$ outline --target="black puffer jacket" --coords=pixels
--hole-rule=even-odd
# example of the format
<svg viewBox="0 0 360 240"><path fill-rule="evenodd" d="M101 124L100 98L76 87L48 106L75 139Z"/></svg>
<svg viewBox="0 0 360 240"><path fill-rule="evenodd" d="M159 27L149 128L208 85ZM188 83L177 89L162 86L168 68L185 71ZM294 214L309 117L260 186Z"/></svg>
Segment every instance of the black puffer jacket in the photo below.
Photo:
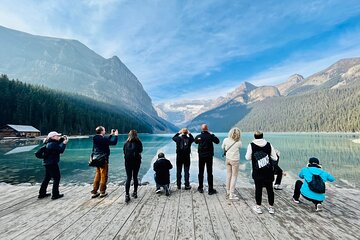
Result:
<svg viewBox="0 0 360 240"><path fill-rule="evenodd" d="M58 141L51 139L49 139L46 145L46 157L43 162L43 165L51 165L58 164L60 160L60 153L61 155L64 151L66 147L66 143L65 145L62 141Z"/></svg>
<svg viewBox="0 0 360 240"><path fill-rule="evenodd" d="M203 131L203 132L195 137L195 143L198 144L198 151L199 157L210 157L214 156L214 148L213 143L218 144L219 144L220 140L213 134L212 134L207 131Z"/></svg>

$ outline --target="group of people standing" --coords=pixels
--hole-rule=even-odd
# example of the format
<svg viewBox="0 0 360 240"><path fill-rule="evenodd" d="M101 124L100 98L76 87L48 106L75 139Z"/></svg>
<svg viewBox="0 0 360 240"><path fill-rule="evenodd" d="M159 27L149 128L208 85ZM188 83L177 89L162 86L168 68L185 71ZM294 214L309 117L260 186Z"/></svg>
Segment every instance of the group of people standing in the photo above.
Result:
<svg viewBox="0 0 360 240"><path fill-rule="evenodd" d="M213 168L214 144L220 144L219 138L209 131L207 124L201 124L201 134L194 137L186 128L181 129L172 139L176 144L176 183L179 190L182 186L182 172L184 168L184 190L191 190L190 180L191 146L194 143L198 145L198 193L204 193L204 172L206 166L208 186L208 194L212 195L217 193L213 183ZM254 140L248 145L245 158L252 162L252 175L255 185L255 198L256 204L252 209L257 213L262 213L261 205L262 201L262 190L265 186L268 195L269 213L274 214L274 190L281 190L281 180L283 172L278 164L280 153L268 142L264 139L261 131L255 131ZM293 199L294 203L299 203L300 195L314 203L316 211L320 211L325 197L325 181L335 181L334 176L322 170L318 158L310 158L308 166L301 170L299 177L306 181L296 181ZM44 198L50 196L46 191L50 178L54 179L52 194L52 199L57 199L65 196L59 193L60 172L58 164L60 158L60 154L64 152L68 139L63 137L58 132L50 132L45 141L47 153L44 158L45 176L39 192L39 198ZM111 145L116 145L118 141L118 130L112 129L110 135L106 136L106 129L100 125L96 129L96 134L93 138L93 147L92 154L104 154L106 159L104 165L97 166L93 183L92 198L102 198L107 196L106 188L108 179L108 168ZM230 200L240 200L235 193L237 178L239 170L240 150L242 146L241 137L241 132L239 128L232 128L222 143L222 148L224 152L227 175L226 182L226 197ZM131 196L137 199L138 181L138 175L141 163L143 147L136 130L131 130L123 147L126 173L127 177L125 187L125 203L130 202L130 184L132 179L134 186ZM169 170L173 168L171 162L166 158L164 153L160 152L153 166L155 173L156 193L161 193L161 186L164 190L166 195L170 196L170 175ZM278 176L273 186L274 175ZM323 189L318 190L320 184Z"/></svg>

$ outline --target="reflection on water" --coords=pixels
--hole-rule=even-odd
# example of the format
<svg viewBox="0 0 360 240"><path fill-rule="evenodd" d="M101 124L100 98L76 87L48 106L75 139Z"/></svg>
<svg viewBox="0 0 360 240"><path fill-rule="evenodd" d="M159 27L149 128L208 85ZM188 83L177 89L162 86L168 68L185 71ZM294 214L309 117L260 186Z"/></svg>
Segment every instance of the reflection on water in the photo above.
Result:
<svg viewBox="0 0 360 240"><path fill-rule="evenodd" d="M265 139L269 140L281 152L280 165L285 171L295 174L306 164L309 157L315 156L319 158L324 169L334 174L337 179L347 181L353 185L358 186L360 182L360 144L354 143L350 140L360 137L349 134L323 134L265 133ZM42 161L35 158L34 153L40 146L35 147L41 141L27 141L0 143L0 182L14 183L14 184L26 182L41 182L43 175ZM62 155L61 162L62 183L91 183L94 173L94 169L86 165L92 148L92 139L71 139L64 154ZM172 135L144 135L140 136L144 145L143 159L139 175L145 181L153 181L152 163L159 149L165 152L175 166L175 145L171 139ZM122 151L123 143L126 139L126 135L121 135L117 146L111 148L109 181L119 183L125 180L124 160ZM214 174L215 178L224 180L226 175L220 144L215 147ZM241 169L250 179L251 166L244 158L247 146L252 139L252 134L245 132L242 136L243 146L241 150ZM197 182L197 165L196 148L192 153L191 182ZM226 137L226 133L218 134L221 141ZM175 180L175 169L172 169L172 180Z"/></svg>

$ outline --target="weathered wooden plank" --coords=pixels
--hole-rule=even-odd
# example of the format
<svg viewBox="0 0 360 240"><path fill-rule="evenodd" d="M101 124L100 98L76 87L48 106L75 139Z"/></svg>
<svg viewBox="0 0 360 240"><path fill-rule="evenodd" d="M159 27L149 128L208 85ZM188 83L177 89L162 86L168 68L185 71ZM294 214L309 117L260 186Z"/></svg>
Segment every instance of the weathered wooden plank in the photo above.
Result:
<svg viewBox="0 0 360 240"><path fill-rule="evenodd" d="M253 217L254 217L258 218L262 225L262 228L266 229L275 239L299 239L286 232L288 231L279 224L281 223L279 223L274 220L274 216L270 215L264 207L267 204L263 204L263 214L258 214L254 212L253 213ZM241 193L240 196L251 210L254 205L256 205L255 200L254 194L254 189L241 189ZM263 199L263 202L265 202L265 199ZM264 193L263 191L263 197L264 195L265 191Z"/></svg>
<svg viewBox="0 0 360 240"><path fill-rule="evenodd" d="M212 223L214 230L214 232L218 239L236 239L236 237L233 231L232 230L225 213L224 212L220 205L218 198L214 195L209 195L204 193L203 195L207 205L210 215Z"/></svg>
<svg viewBox="0 0 360 240"><path fill-rule="evenodd" d="M208 208L204 198L200 193L196 192L192 192L193 203L194 221L195 235L195 239L220 239L215 234Z"/></svg>
<svg viewBox="0 0 360 240"><path fill-rule="evenodd" d="M64 202L68 202L70 204L73 200L70 198L65 198L54 201L48 198L43 200L40 200L33 204L28 208L23 208L19 209L0 219L0 223L2 227L2 230L0 234L0 238L4 237L4 236L8 237L12 239L17 236L25 230L23 229L27 229L36 224L38 220L42 219L45 215L45 217L53 210L57 210L61 209Z"/></svg>
<svg viewBox="0 0 360 240"><path fill-rule="evenodd" d="M1 210L7 207L6 204L11 203L13 204L16 201L22 201L24 200L24 196L28 198L37 196L39 189L39 187L31 186L11 186L3 185L5 186L0 185L0 191L5 194L0 196L0 210Z"/></svg>
<svg viewBox="0 0 360 240"><path fill-rule="evenodd" d="M120 239L153 239L159 224L159 217L163 211L165 205L166 199L171 201L170 197L167 197L163 195L156 195L155 188L147 192L150 196L147 201L143 203L145 205L134 220L128 231L120 231L115 238Z"/></svg>
<svg viewBox="0 0 360 240"><path fill-rule="evenodd" d="M225 199L225 189L223 185L218 185L218 195L201 194L194 190L187 191L183 190L174 191L170 197L155 194L155 188L151 186L143 186L139 188L139 199L134 199L128 204L124 204L124 191L122 186L109 186L109 197L102 199L90 199L89 188L81 186L69 186L64 191L65 197L55 201L49 199L37 200L38 187L31 186L23 190L33 192L36 196L26 202L27 198L22 199L18 197L14 200L14 205L8 207L9 212L0 219L0 239L130 239L320 239L358 239L360 210L350 207L357 202L351 200L357 190L351 190L349 195L342 196L347 190L342 189L338 193L336 188L331 190L331 196L323 203L324 211L315 213L313 204L305 200L303 204L296 205L292 201L292 190L291 186L281 191L275 191L275 215L270 215L263 207L264 213L260 215L253 212L252 208L255 204L254 189L243 187L237 189L241 201L230 201ZM267 206L267 195L264 189L263 199L264 206ZM352 202L346 205L345 201Z"/></svg>
<svg viewBox="0 0 360 240"><path fill-rule="evenodd" d="M142 226L140 226L140 222L144 223L142 218L143 218L148 214L149 214L154 210L156 202L158 198L159 197L154 194L154 192L149 189L146 194L146 195L142 204L137 206L135 210L127 220L123 227L117 232L114 239L125 239L133 234L135 234L134 239L137 234L142 235L145 233L146 229Z"/></svg>
<svg viewBox="0 0 360 240"><path fill-rule="evenodd" d="M142 209L143 205L147 200L150 196L148 187L143 187L145 188L143 192L141 192L143 193L138 195L138 199L132 199L130 203L127 204L123 203L125 205L121 208L120 208L118 212L108 225L104 228L102 232L98 235L96 239L114 239L114 238L122 229L127 230L128 230L126 226L129 226L134 219L137 213Z"/></svg>
<svg viewBox="0 0 360 240"><path fill-rule="evenodd" d="M84 211L79 211L76 217L72 213L70 218L78 220L70 222L71 223L63 232L58 235L55 239L64 239L68 240L75 239L80 234L94 221L97 216L101 216L106 209L110 206L119 198L121 194L120 187L117 187L114 191L109 191L109 195L102 199L98 201L100 202L93 207L91 207L88 211L85 207ZM78 219L77 216L81 216ZM90 201L87 202L90 203Z"/></svg>
<svg viewBox="0 0 360 240"><path fill-rule="evenodd" d="M46 201L46 202L51 198L39 199L38 200L37 195L30 198L26 198L23 200L15 201L13 204L9 203L9 205L5 208L0 211L0 219L6 216L7 215L17 211L24 208L27 209L28 209L33 205L37 205L38 202L42 202ZM66 187L62 189L62 192L65 193L71 189L70 187Z"/></svg>
<svg viewBox="0 0 360 240"><path fill-rule="evenodd" d="M14 239L31 239L41 235L41 233L46 231L49 228L53 226L63 219L67 217L80 206L83 202L88 201L90 197L88 193L89 193L88 189L83 187L72 187L71 194L71 198L66 198L55 206L51 208L46 208L47 211L36 212L38 216L35 218L31 217L31 224L29 224L25 227L22 227L22 229L19 233Z"/></svg>
<svg viewBox="0 0 360 240"><path fill-rule="evenodd" d="M180 190L181 192L181 196L179 204L178 220L176 229L176 234L175 239L195 239L194 228L193 210L192 201L192 195L190 191L188 190Z"/></svg>
<svg viewBox="0 0 360 240"><path fill-rule="evenodd" d="M162 214L155 237L155 239L173 239L175 238L178 220L179 209L179 205L181 196L181 190L176 190L178 191L173 191L171 197L171 201L168 201L165 206L164 210Z"/></svg>
<svg viewBox="0 0 360 240"><path fill-rule="evenodd" d="M102 199L96 198L98 199L85 200L87 201L82 202L80 206L68 216L67 217L62 219L58 222L49 228L39 236L38 236L34 239L54 239L62 235L69 228L78 221L87 213L91 211L99 204L103 202L106 198L100 198ZM119 188L120 187L116 187L110 186L108 189L109 196L107 197L110 197L115 190Z"/></svg>
<svg viewBox="0 0 360 240"><path fill-rule="evenodd" d="M121 193L118 198L111 205L107 206L107 209L100 216L96 216L93 222L85 229L84 229L82 233L76 237L77 240L81 240L96 239L96 238L107 226L118 213L120 209L124 207L125 203L124 202L124 198L125 192L123 188L122 187L119 189ZM141 187L138 191L139 195L141 195L145 188Z"/></svg>
<svg viewBox="0 0 360 240"><path fill-rule="evenodd" d="M143 236L139 236L142 237L144 239L154 239L160 226L159 226L161 219L162 216L164 212L166 204L169 202L174 201L172 198L176 197L173 192L169 197L162 196L158 196L160 199L159 204L157 204L151 219L148 219L148 222L149 220L151 224L149 225L147 233ZM155 192L155 187L154 190Z"/></svg>
<svg viewBox="0 0 360 240"><path fill-rule="evenodd" d="M16 205L20 206L32 202L40 201L46 199L39 199L37 198L39 193L39 188L34 186L29 186L27 187L21 187L21 190L18 192L16 192L15 196L9 196L10 199L0 202L0 217L5 215L1 215L1 212L7 212L7 209ZM69 187L62 187L61 190L63 191L67 191L65 190Z"/></svg>
<svg viewBox="0 0 360 240"><path fill-rule="evenodd" d="M245 223L245 220L239 214L235 209L233 202L236 202L226 199L226 189L220 186L218 186L218 194L215 195L219 198L218 199L221 207L225 213L227 220L230 224L232 231L237 239L254 239L253 235L252 234L249 230Z"/></svg>
<svg viewBox="0 0 360 240"><path fill-rule="evenodd" d="M291 199L291 191L280 191L276 192L276 196L279 200L278 202L280 207L283 206L294 208L294 213L299 219L303 219L305 221L302 225L306 232L312 234L312 236L318 236L319 239L351 239L357 234L358 230L354 225L348 223L347 220L340 217L331 212L326 209L321 212L315 212L314 205L310 202L303 202L299 204L294 204ZM318 234L319 231L322 234ZM315 223L317 224L310 224ZM316 227L313 226L316 225Z"/></svg>

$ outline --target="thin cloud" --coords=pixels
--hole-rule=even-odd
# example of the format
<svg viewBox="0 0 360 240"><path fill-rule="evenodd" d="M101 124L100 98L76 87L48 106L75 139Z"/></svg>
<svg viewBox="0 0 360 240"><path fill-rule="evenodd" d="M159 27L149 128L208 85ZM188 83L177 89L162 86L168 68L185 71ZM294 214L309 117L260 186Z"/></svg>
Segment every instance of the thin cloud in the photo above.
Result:
<svg viewBox="0 0 360 240"><path fill-rule="evenodd" d="M301 8L299 1L263 1L257 3L252 1L223 1L219 0L199 1L120 1L111 0L69 1L16 1L4 0L0 12L0 24L12 28L35 34L76 39L82 42L101 55L108 58L116 54L138 78L155 101L169 99L174 92L164 97L158 89L181 82L191 87L196 76L207 75L217 72L221 73L223 64L240 59L251 60L268 49L280 48L289 43L317 36L321 31L326 32L335 26L360 13L360 6L355 0L343 1L338 0L326 1L309 0L301 2ZM352 40L354 33L350 32L343 36L339 36L338 49L323 55L313 52L308 53L316 56L310 59L306 54L301 58L299 51L295 51L291 56L283 59L278 63L273 63L254 75L246 78L234 76L223 80L227 83L210 82L212 89L207 89L215 96L232 86L236 87L242 79L263 85L273 84L284 79L288 75L301 71L304 75L317 71L326 64L330 62L331 56L345 56L344 52L349 53L356 47L356 41ZM195 96L200 96L203 89L194 89Z"/></svg>

